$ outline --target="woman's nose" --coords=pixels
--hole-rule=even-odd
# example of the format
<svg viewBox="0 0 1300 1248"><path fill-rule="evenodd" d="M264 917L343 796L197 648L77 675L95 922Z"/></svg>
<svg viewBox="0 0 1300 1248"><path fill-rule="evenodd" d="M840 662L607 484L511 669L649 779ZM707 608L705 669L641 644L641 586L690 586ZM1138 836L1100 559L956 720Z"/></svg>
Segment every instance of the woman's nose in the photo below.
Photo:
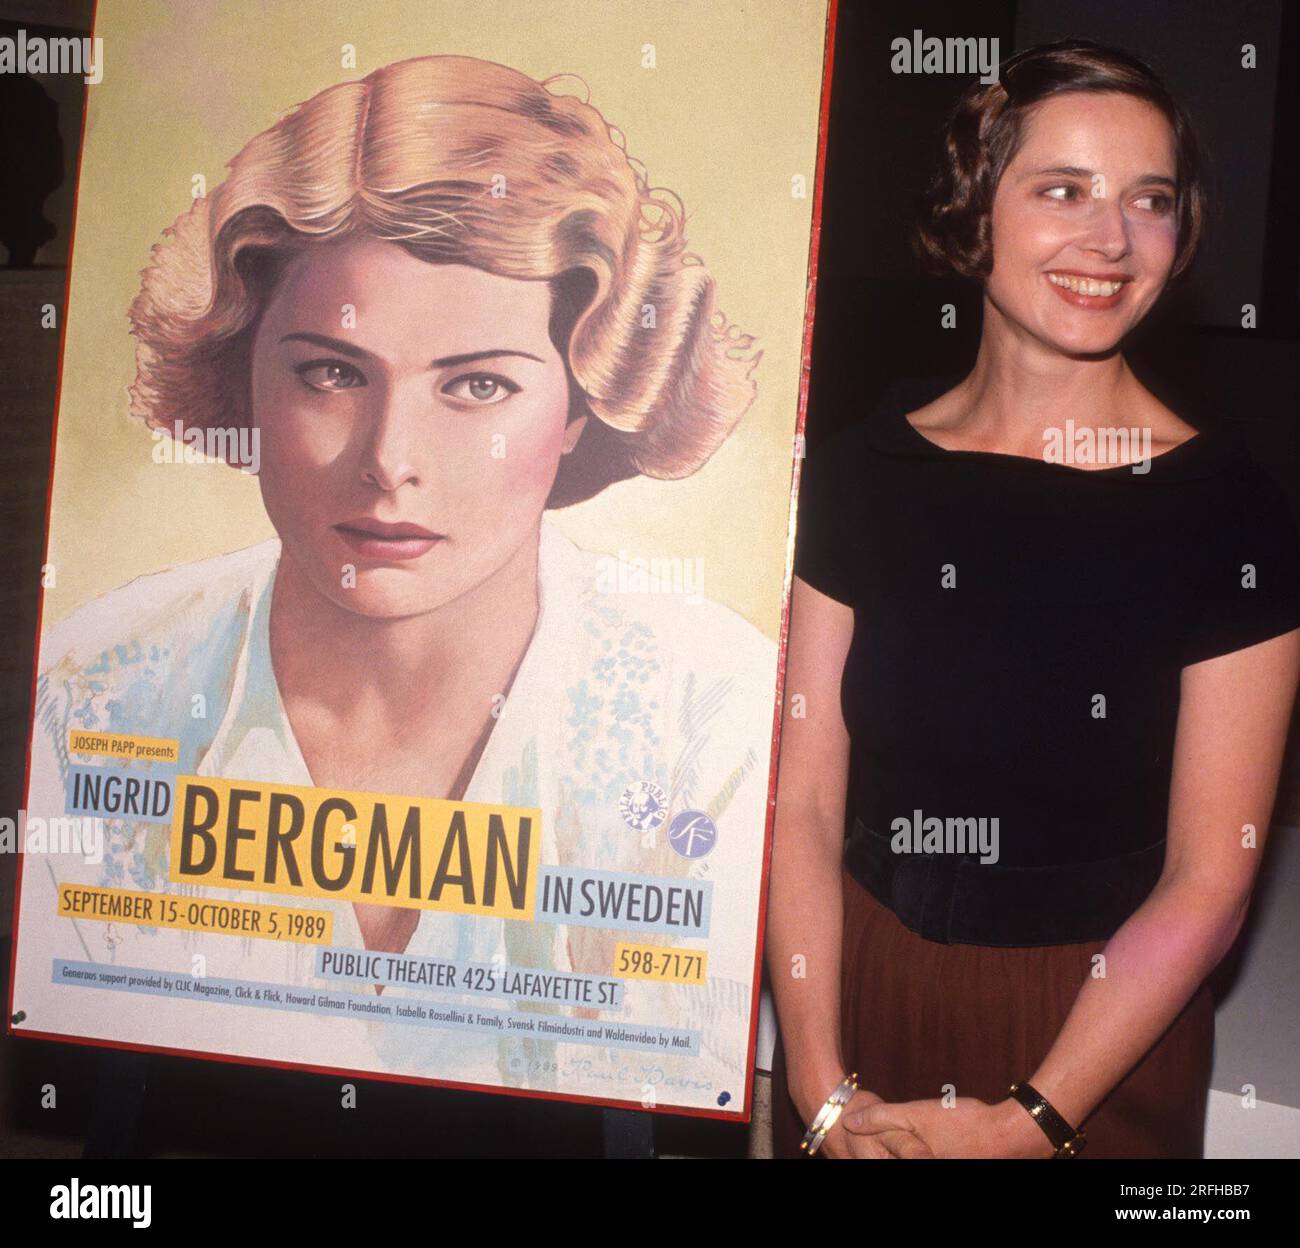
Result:
<svg viewBox="0 0 1300 1248"><path fill-rule="evenodd" d="M409 481L419 485L422 479L421 450L429 445L431 412L427 396L418 384L399 384L387 388L379 395L363 448L361 465L363 478L390 493Z"/></svg>
<svg viewBox="0 0 1300 1248"><path fill-rule="evenodd" d="M1089 216L1085 235L1080 241L1080 245L1086 250L1094 252L1110 260L1116 260L1127 254L1130 248L1129 224L1118 199L1103 195L1094 196L1094 210Z"/></svg>

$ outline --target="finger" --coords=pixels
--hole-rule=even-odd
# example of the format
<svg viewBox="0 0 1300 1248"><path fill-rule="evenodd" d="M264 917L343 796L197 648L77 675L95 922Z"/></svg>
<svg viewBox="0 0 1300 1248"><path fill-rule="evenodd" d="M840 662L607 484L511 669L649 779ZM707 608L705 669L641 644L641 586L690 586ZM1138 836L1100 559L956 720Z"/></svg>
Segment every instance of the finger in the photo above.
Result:
<svg viewBox="0 0 1300 1248"><path fill-rule="evenodd" d="M838 1124L843 1124L851 1117L859 1114L873 1105L883 1103L883 1099L865 1089L859 1088L850 1097L844 1105L838 1120Z"/></svg>
<svg viewBox="0 0 1300 1248"><path fill-rule="evenodd" d="M887 1130L913 1131L913 1127L909 1117L901 1106L880 1101L863 1109L842 1115L841 1120L847 1130L856 1134L872 1134Z"/></svg>
<svg viewBox="0 0 1300 1248"><path fill-rule="evenodd" d="M879 1141L894 1157L902 1159L934 1159L934 1153L918 1136L909 1131L888 1131L871 1136L872 1141Z"/></svg>

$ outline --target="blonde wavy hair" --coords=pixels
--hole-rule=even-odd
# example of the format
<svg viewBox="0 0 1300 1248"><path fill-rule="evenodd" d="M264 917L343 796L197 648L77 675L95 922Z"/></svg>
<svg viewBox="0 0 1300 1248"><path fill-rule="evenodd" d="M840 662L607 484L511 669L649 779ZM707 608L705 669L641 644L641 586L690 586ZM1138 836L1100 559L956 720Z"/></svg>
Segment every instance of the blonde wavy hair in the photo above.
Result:
<svg viewBox="0 0 1300 1248"><path fill-rule="evenodd" d="M250 427L249 355L259 316L285 264L306 247L355 235L392 241L426 262L467 264L505 277L549 280L553 291L550 333L569 370L572 418L592 415L573 453L563 457L547 506L563 506L592 496L612 482L639 474L666 479L688 476L708 460L755 399L753 372L762 354L715 306L714 282L698 256L685 250L685 212L673 192L651 186L614 128L587 102L549 89L564 75L540 82L503 65L464 56L427 56L390 63L359 80L328 87L293 109L239 151L224 182L181 215L155 246L128 316L137 342L137 373L130 390L130 413L153 427Z"/></svg>

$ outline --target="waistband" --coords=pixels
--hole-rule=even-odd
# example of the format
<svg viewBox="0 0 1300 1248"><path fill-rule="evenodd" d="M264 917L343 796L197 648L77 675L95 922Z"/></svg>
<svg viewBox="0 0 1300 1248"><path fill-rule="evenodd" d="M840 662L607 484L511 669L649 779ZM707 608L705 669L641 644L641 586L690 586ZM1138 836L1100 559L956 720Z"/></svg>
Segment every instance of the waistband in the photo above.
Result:
<svg viewBox="0 0 1300 1248"><path fill-rule="evenodd" d="M1036 867L1015 867L981 863L977 855L897 854L891 849L890 838L869 828L855 815L846 845L844 865L854 879L911 930L926 939L947 944L960 943L999 947L1023 947L1087 942L1109 939L1153 889L1163 867L1165 840L1129 854L1085 863Z"/></svg>

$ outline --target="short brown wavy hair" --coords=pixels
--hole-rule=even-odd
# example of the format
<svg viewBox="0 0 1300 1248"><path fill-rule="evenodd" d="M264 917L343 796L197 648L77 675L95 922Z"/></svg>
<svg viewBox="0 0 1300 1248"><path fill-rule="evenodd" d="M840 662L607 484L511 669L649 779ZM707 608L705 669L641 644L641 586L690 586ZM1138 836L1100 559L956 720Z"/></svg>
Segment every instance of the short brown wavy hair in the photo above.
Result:
<svg viewBox="0 0 1300 1248"><path fill-rule="evenodd" d="M592 415L574 451L563 457L547 506L557 507L587 499L612 482L639 474L662 478L686 477L708 460L755 399L753 372L762 354L715 306L714 282L697 255L685 251L685 212L673 192L651 186L615 131L592 105L500 64L464 56L427 56L391 63L360 79L325 88L251 140L230 164L227 179L183 213L155 246L129 317L138 355L129 411L152 427L250 427L249 354L260 314L285 264L307 247L353 235L392 241L426 262L473 265L501 276L549 280L553 293L550 333L570 372L570 419Z"/></svg>
<svg viewBox="0 0 1300 1248"><path fill-rule="evenodd" d="M1203 232L1206 204L1198 148L1189 118L1148 64L1123 51L1083 40L1069 40L1029 47L1003 62L996 83L972 83L959 100L943 131L943 153L936 173L922 200L912 235L917 255L933 270L975 278L987 277L992 268L991 210L997 185L1022 144L1026 121L1034 106L1053 96L1071 92L1121 93L1145 100L1159 109L1172 127L1176 157L1176 207L1178 234L1172 278L1183 272L1192 261Z"/></svg>

